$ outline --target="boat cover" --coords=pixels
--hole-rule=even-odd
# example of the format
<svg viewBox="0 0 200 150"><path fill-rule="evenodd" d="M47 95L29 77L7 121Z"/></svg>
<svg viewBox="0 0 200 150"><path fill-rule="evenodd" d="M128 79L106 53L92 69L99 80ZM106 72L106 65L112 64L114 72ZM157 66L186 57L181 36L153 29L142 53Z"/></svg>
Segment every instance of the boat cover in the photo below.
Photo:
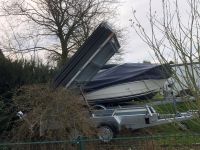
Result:
<svg viewBox="0 0 200 150"><path fill-rule="evenodd" d="M96 75L94 77L84 88L84 92L88 92L100 89L105 87L114 85L124 83L142 80L149 79L165 79L170 77L170 70L168 66L167 68L167 65L146 64L139 63L126 63L124 64L115 66L100 72Z"/></svg>

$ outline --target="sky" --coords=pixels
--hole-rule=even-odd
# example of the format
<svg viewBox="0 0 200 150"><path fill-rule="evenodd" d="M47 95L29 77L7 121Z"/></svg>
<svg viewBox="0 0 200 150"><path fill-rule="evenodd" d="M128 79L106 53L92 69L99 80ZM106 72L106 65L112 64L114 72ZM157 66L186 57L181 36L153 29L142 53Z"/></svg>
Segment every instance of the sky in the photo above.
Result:
<svg viewBox="0 0 200 150"><path fill-rule="evenodd" d="M122 46L122 50L123 49L125 54L122 56L123 60L123 62L129 62L134 63L146 61L156 62L155 59L154 53L148 46L136 33L134 29L131 25L130 19L133 19L133 13L134 9L136 12L135 14L137 18L140 22L146 33L149 35L151 35L147 33L151 33L151 30L148 18L149 14L149 10L150 0L118 0L120 1L120 5L118 9L118 16L115 20L120 27L125 28L126 32L126 36L124 37L126 42L126 45ZM177 2L178 4L181 21L183 25L187 26L190 14L190 12L188 0L178 0ZM162 0L151 0L152 12L155 12L156 17L159 21L163 21L162 8ZM164 1L166 2L170 2L170 10L172 10L172 12L175 12L175 0ZM172 54L170 52L166 52L166 50L165 49L166 55L170 60L170 58ZM163 35L159 32L156 33L156 34L158 38L162 37ZM177 22L175 18L174 22L177 26Z"/></svg>
<svg viewBox="0 0 200 150"><path fill-rule="evenodd" d="M124 40L126 41L126 45L120 44L122 45L123 53L124 53L122 57L123 58L123 62L141 62L144 60L152 61L152 58L150 54L150 51L147 45L140 39L131 26L131 24L129 20L134 17L133 16L132 11L136 9L136 13L139 18L145 18L148 13L148 8L149 10L148 4L149 6L149 0L119 0L119 6L117 12L116 20L115 21L117 26L118 26L121 28L125 29L125 35ZM141 19L141 22L145 24L147 20L143 19ZM147 29L149 28L147 27L146 27ZM158 1L160 0L155 0Z"/></svg>
<svg viewBox="0 0 200 150"><path fill-rule="evenodd" d="M125 29L125 38L124 36L125 45L121 43L123 51L124 54L122 55L123 61L124 62L136 63L145 61L149 61L154 62L155 57L153 52L144 41L142 41L138 35L136 33L134 29L131 25L130 19L133 19L133 13L134 9L136 11L136 15L139 20L147 33L151 31L149 24L148 18L149 12L149 1L151 0L119 0L119 6L117 10L117 15L114 20L115 24L121 28ZM152 4L153 10L156 10L159 17L161 17L162 7L161 2L162 4L162 0L152 0ZM185 8L183 7L181 6L181 8Z"/></svg>
<svg viewBox="0 0 200 150"><path fill-rule="evenodd" d="M134 18L133 17L133 10L136 10L136 15L140 18L145 18L148 13L148 9L149 0L121 0L120 3L118 15L118 20L115 21L117 22L116 24L125 29L125 37L124 37L126 42L124 46L122 48L124 52L123 57L122 55L123 61L124 62L143 62L141 61L146 60L150 61L152 60L152 56L149 54L152 54L151 50L149 48L140 38L136 33L133 27L131 27L131 24L130 19ZM145 19L141 19L142 22L145 23Z"/></svg>

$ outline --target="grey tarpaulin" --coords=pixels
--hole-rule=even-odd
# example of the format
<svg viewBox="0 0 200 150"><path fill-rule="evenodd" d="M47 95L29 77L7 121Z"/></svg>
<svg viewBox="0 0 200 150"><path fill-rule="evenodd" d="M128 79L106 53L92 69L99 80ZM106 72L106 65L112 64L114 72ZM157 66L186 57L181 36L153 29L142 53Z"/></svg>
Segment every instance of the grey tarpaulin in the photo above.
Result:
<svg viewBox="0 0 200 150"><path fill-rule="evenodd" d="M137 63L125 63L125 64L113 66L98 73L84 88L85 91L87 92L97 90L104 87L111 86L117 84L123 83L136 81L148 79L165 79L169 77L170 75L170 71L168 66L166 65L147 64Z"/></svg>

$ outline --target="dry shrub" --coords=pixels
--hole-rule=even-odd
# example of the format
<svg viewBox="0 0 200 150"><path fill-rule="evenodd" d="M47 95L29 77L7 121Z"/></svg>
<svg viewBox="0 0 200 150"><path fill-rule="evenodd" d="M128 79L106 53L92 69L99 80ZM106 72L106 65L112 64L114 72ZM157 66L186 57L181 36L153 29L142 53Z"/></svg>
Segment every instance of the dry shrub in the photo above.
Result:
<svg viewBox="0 0 200 150"><path fill-rule="evenodd" d="M13 100L17 107L20 112L21 110L24 114L23 119L19 119L16 123L15 127L12 132L12 137L13 141L32 140L30 141L37 140L70 140L79 136L79 135L88 137L95 134L95 129L92 123L89 119L89 112L83 100L81 100L79 96L73 92L65 89L61 88L54 90L50 88L46 85L33 85L29 86L25 86L17 90Z"/></svg>

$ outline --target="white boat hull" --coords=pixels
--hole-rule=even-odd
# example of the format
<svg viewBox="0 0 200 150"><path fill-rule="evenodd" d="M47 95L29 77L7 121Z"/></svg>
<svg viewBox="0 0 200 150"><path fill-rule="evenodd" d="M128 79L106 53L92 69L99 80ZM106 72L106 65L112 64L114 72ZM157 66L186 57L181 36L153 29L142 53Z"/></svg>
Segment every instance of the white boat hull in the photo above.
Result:
<svg viewBox="0 0 200 150"><path fill-rule="evenodd" d="M129 101L134 99L135 98L158 92L162 87L163 89L163 85L166 81L166 79L162 79L156 80L151 79L149 80L144 80L131 82L119 84L107 87L97 90L90 92L86 94L86 99L87 99L89 103L103 103L116 102Z"/></svg>

